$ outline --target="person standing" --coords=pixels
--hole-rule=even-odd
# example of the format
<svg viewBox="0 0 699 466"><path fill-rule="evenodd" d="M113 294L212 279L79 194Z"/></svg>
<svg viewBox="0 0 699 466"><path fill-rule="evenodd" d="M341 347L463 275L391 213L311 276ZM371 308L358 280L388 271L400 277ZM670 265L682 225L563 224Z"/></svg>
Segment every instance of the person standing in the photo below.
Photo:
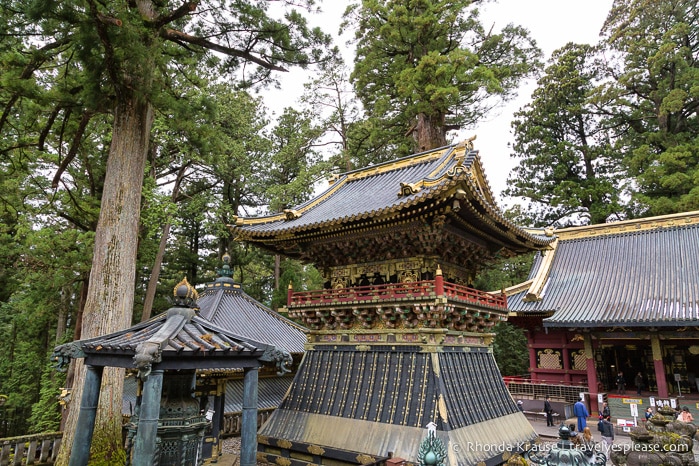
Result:
<svg viewBox="0 0 699 466"><path fill-rule="evenodd" d="M595 443L591 431L589 427L584 427L581 437L581 444L580 446L583 450L586 456L591 457L593 456L595 448Z"/></svg>
<svg viewBox="0 0 699 466"><path fill-rule="evenodd" d="M644 381L643 376L641 372L638 372L636 376L635 377L634 382L636 386L637 394L638 395L640 396L644 387Z"/></svg>
<svg viewBox="0 0 699 466"><path fill-rule="evenodd" d="M623 371L619 371L616 378L616 382L617 386L618 394L625 394L625 379L623 373Z"/></svg>
<svg viewBox="0 0 699 466"><path fill-rule="evenodd" d="M547 396L545 400L544 407L544 411L546 415L547 425L548 426L554 426L553 416L553 412L549 396Z"/></svg>
<svg viewBox="0 0 699 466"><path fill-rule="evenodd" d="M607 417L611 417L611 414L609 406L607 402L603 402L603 407L601 413L601 418Z"/></svg>
<svg viewBox="0 0 699 466"><path fill-rule="evenodd" d="M689 410L687 406L684 406L678 417L678 420L687 423L689 423L693 422L693 416Z"/></svg>
<svg viewBox="0 0 699 466"><path fill-rule="evenodd" d="M601 437L605 445L605 449L607 450L607 457L614 440L614 427L610 420L609 415L600 420L598 424L598 429L601 433Z"/></svg>
<svg viewBox="0 0 699 466"><path fill-rule="evenodd" d="M575 403L573 411L577 419L577 431L582 432L586 426L586 421L589 414L581 396L578 402Z"/></svg>

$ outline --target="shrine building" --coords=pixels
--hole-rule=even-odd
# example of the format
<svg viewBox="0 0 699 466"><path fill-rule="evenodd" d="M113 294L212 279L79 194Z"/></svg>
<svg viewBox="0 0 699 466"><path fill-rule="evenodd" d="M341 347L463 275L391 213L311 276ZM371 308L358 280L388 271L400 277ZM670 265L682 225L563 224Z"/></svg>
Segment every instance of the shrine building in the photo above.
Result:
<svg viewBox="0 0 699 466"><path fill-rule="evenodd" d="M230 227L235 237L275 253L314 264L327 280L323 290L289 290L286 311L310 329L304 358L284 400L258 432L258 459L283 465L328 464L369 464L403 460L414 463L428 423L436 424L437 434L448 448L448 465L502 464L514 453L536 439L537 435L508 392L492 355L492 326L508 317L506 295L476 290L469 285L480 270L497 259L550 247L555 238L520 228L504 217L494 201L477 152L469 141L345 173L334 178L327 190L308 202L278 214L255 218L238 217Z"/></svg>
<svg viewBox="0 0 699 466"><path fill-rule="evenodd" d="M621 370L626 383L626 396L637 394L636 375L641 373L643 392L663 398L697 392L699 369L699 211L557 230L549 249L538 252L528 281L507 290L510 313L509 321L526 330L530 355L530 375L532 383L568 384L587 386L593 410L597 409L597 393L617 394L616 377Z"/></svg>

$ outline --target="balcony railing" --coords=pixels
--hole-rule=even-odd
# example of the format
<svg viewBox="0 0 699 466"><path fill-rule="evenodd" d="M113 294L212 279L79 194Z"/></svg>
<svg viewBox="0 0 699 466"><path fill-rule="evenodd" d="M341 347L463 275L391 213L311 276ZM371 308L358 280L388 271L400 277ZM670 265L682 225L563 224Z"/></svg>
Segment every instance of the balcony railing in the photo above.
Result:
<svg viewBox="0 0 699 466"><path fill-rule="evenodd" d="M505 311L507 307L507 297L503 294L493 294L465 286L443 281L440 276L435 279L404 283L389 283L376 285L306 291L297 291L289 290L287 307L291 308L321 306L383 301L395 301L408 299L433 298L445 297L452 300Z"/></svg>

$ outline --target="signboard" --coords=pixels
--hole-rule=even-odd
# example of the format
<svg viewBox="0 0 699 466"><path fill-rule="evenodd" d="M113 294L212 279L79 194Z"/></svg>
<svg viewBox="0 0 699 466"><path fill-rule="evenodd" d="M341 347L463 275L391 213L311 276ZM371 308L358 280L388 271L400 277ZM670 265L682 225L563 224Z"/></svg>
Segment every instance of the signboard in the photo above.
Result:
<svg viewBox="0 0 699 466"><path fill-rule="evenodd" d="M642 404L643 402L644 401L640 398L622 398L622 403L627 404Z"/></svg>
<svg viewBox="0 0 699 466"><path fill-rule="evenodd" d="M651 405L657 407L657 408L670 406L672 409L676 409L678 405L677 403L677 399L673 398L668 398L666 399L651 397L649 399ZM699 408L699 402L698 405Z"/></svg>
<svg viewBox="0 0 699 466"><path fill-rule="evenodd" d="M639 417L638 416L638 405L634 403L633 402L630 406L631 416L635 418Z"/></svg>
<svg viewBox="0 0 699 466"><path fill-rule="evenodd" d="M622 419L617 419L617 425L625 432L630 432L631 428L635 426L634 421L630 420Z"/></svg>

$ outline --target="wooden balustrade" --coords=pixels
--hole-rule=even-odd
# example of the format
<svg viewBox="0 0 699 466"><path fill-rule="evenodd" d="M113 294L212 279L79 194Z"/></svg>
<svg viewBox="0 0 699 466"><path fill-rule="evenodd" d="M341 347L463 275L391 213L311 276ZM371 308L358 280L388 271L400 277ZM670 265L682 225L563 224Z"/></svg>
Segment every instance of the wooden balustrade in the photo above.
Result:
<svg viewBox="0 0 699 466"><path fill-rule="evenodd" d="M437 292L436 280L426 280L417 282L399 283L389 283L376 285L306 291L289 291L288 308L298 307L358 302L381 301L391 301L409 298L419 298L440 297ZM507 300L505 294L493 294L465 286L444 281L443 286L444 293L442 296L447 298L494 308L507 309Z"/></svg>
<svg viewBox="0 0 699 466"><path fill-rule="evenodd" d="M2 445L0 449L0 466L39 465L47 465L54 464L58 451L62 437L62 432L54 432L52 433L46 433L8 438L2 439Z"/></svg>

